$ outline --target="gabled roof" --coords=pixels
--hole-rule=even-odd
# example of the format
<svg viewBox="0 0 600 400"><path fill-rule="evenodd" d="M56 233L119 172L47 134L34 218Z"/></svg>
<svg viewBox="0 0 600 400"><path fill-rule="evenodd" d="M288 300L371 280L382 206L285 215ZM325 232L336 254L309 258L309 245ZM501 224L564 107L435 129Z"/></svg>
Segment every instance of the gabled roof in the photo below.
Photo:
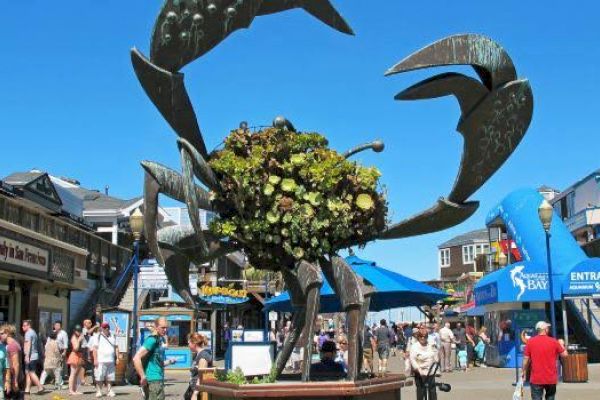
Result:
<svg viewBox="0 0 600 400"><path fill-rule="evenodd" d="M440 249L475 243L486 242L490 241L489 240L489 235L487 229L479 229L462 234L455 237L437 246Z"/></svg>
<svg viewBox="0 0 600 400"><path fill-rule="evenodd" d="M141 197L125 200L110 196L94 190L87 189L56 177L52 177L53 182L81 200L83 203L83 211L96 210L113 210L111 209L119 210L123 208L126 208L130 205L138 201Z"/></svg>
<svg viewBox="0 0 600 400"><path fill-rule="evenodd" d="M48 174L38 170L32 170L27 172L16 172L4 178L3 181L15 188L18 188L21 192L22 197L24 192L27 192L34 196L33 200L38 202L43 206L54 212L57 212L63 204L62 200ZM49 203L43 203L47 201Z"/></svg>
<svg viewBox="0 0 600 400"><path fill-rule="evenodd" d="M32 182L46 173L39 171L31 171L29 172L16 172L9 175L3 179L4 182L13 186L18 187L22 187Z"/></svg>

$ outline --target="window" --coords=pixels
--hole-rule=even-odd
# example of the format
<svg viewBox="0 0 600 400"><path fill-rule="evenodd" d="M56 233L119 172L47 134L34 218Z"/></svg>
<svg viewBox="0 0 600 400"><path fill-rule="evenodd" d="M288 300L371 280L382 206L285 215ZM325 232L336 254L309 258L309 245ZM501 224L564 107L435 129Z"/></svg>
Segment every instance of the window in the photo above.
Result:
<svg viewBox="0 0 600 400"><path fill-rule="evenodd" d="M462 252L463 264L473 263L475 258L474 253L474 245L467 245L462 247Z"/></svg>
<svg viewBox="0 0 600 400"><path fill-rule="evenodd" d="M450 265L450 249L446 248L447 249L440 249L439 252L439 261L440 267L449 267Z"/></svg>
<svg viewBox="0 0 600 400"><path fill-rule="evenodd" d="M566 197L566 203L567 213L566 217L572 217L575 213L575 191L571 191L573 192L568 193Z"/></svg>
<svg viewBox="0 0 600 400"><path fill-rule="evenodd" d="M480 255L488 255L489 253L489 244L478 244L476 245L475 246L475 258Z"/></svg>

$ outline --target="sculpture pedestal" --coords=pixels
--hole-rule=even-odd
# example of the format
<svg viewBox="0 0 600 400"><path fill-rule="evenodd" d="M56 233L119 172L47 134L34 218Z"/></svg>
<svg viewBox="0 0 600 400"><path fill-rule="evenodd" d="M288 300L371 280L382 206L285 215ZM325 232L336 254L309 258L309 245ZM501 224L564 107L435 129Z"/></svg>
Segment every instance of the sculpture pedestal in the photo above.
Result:
<svg viewBox="0 0 600 400"><path fill-rule="evenodd" d="M200 386L200 390L206 393L209 400L252 399L270 399L337 400L359 399L364 400L401 400L401 388L412 385L412 380L407 380L404 375L396 374L390 374L385 377L362 380L353 382L347 381L308 382L290 382L282 381L271 384L254 384L238 385L216 381L205 381Z"/></svg>

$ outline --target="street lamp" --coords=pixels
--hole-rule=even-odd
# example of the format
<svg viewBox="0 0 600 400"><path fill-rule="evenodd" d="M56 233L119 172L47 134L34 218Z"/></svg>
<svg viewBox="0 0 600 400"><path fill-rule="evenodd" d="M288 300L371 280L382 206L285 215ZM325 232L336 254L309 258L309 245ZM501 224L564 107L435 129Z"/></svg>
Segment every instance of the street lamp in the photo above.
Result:
<svg viewBox="0 0 600 400"><path fill-rule="evenodd" d="M544 198L538 209L538 214L544 230L545 232L547 257L548 273L548 278L550 298L551 325L552 331L552 336L556 339L556 322L554 298L553 287L553 276L551 260L550 243L550 238L551 236L550 231L553 213L553 208Z"/></svg>
<svg viewBox="0 0 600 400"><path fill-rule="evenodd" d="M508 259L508 258L500 248L500 253L498 257L498 263L500 267L504 267L507 265Z"/></svg>
<svg viewBox="0 0 600 400"><path fill-rule="evenodd" d="M133 289L134 293L132 326L133 330L133 352L137 351L138 331L138 285L139 263L139 245L144 227L144 218L139 208L137 208L131 215L129 219L130 227L132 231L134 239L133 270L134 285Z"/></svg>

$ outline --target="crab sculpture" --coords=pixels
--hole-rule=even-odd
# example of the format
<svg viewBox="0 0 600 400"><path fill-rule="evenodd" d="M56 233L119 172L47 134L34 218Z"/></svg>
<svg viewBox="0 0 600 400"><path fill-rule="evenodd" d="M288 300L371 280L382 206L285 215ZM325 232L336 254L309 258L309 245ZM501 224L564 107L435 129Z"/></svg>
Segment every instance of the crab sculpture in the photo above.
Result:
<svg viewBox="0 0 600 400"><path fill-rule="evenodd" d="M133 67L144 91L179 137L177 141L182 165L182 174L152 161L141 162L145 172L144 192L145 234L150 249L164 268L173 287L189 303L194 304L188 281L190 263L201 264L234 251L243 250L255 267L281 271L295 310L290 333L276 361L277 374L281 373L292 350L302 333L311 332L319 306L319 290L322 283L321 272L334 289L347 316L349 346L348 379L356 379L360 368L362 333L371 295L376 289L356 275L337 253L342 249L379 239L390 240L438 231L463 222L475 212L480 203L468 200L500 167L516 148L526 132L532 117L533 97L528 81L517 77L515 68L507 52L494 41L481 35L465 34L446 37L414 53L387 70L386 75L445 65L471 65L480 79L457 73L443 73L418 83L396 95L397 100L425 99L453 95L460 105L461 114L457 129L464 138L463 154L457 178L449 195L441 198L430 208L398 223L390 224L380 214L364 211L377 209L385 214L385 201L372 186L367 199L360 204L352 193L342 192L349 204L331 203L343 210L358 212L359 218L348 222L354 233L324 246L323 241L330 236L326 226L319 228L322 236L310 241L317 250L305 252L296 248L302 237L230 232L223 229L203 230L199 217L199 209L215 212L222 221L262 224L260 210L248 217L241 185L223 169L215 169L224 150L209 153L202 137L192 104L187 94L180 68L211 50L235 30L248 27L255 17L300 7L331 27L346 34L354 33L328 0L166 0L158 16L152 37L149 60L134 47L131 53ZM310 189L305 175L284 187L278 176L274 178L258 163L256 173L265 176L264 186L250 188L271 210L294 213L294 204L306 202L312 210L326 206L316 201L317 195L304 193L298 186ZM230 134L247 141L248 148L238 146L237 157L245 157L267 137L277 145L296 133L292 122L277 116L271 129L251 134L244 124ZM350 156L366 149L383 150L383 143L376 141L339 153L327 148L326 142L318 141L284 160L278 159L274 165L265 160L265 168L284 166L306 157L320 163L315 154L319 151L342 163ZM169 227L157 230L158 197L160 193L186 203L192 227ZM275 184L290 193L271 200ZM360 229L364 218L380 219L368 229ZM301 378L308 381L310 363L305 363ZM279 216L266 216L276 226L279 222ZM310 360L310 347L307 342L304 355ZM354 172L349 172L349 180L356 182ZM359 174L359 167L348 166ZM363 210L355 210L357 203Z"/></svg>

